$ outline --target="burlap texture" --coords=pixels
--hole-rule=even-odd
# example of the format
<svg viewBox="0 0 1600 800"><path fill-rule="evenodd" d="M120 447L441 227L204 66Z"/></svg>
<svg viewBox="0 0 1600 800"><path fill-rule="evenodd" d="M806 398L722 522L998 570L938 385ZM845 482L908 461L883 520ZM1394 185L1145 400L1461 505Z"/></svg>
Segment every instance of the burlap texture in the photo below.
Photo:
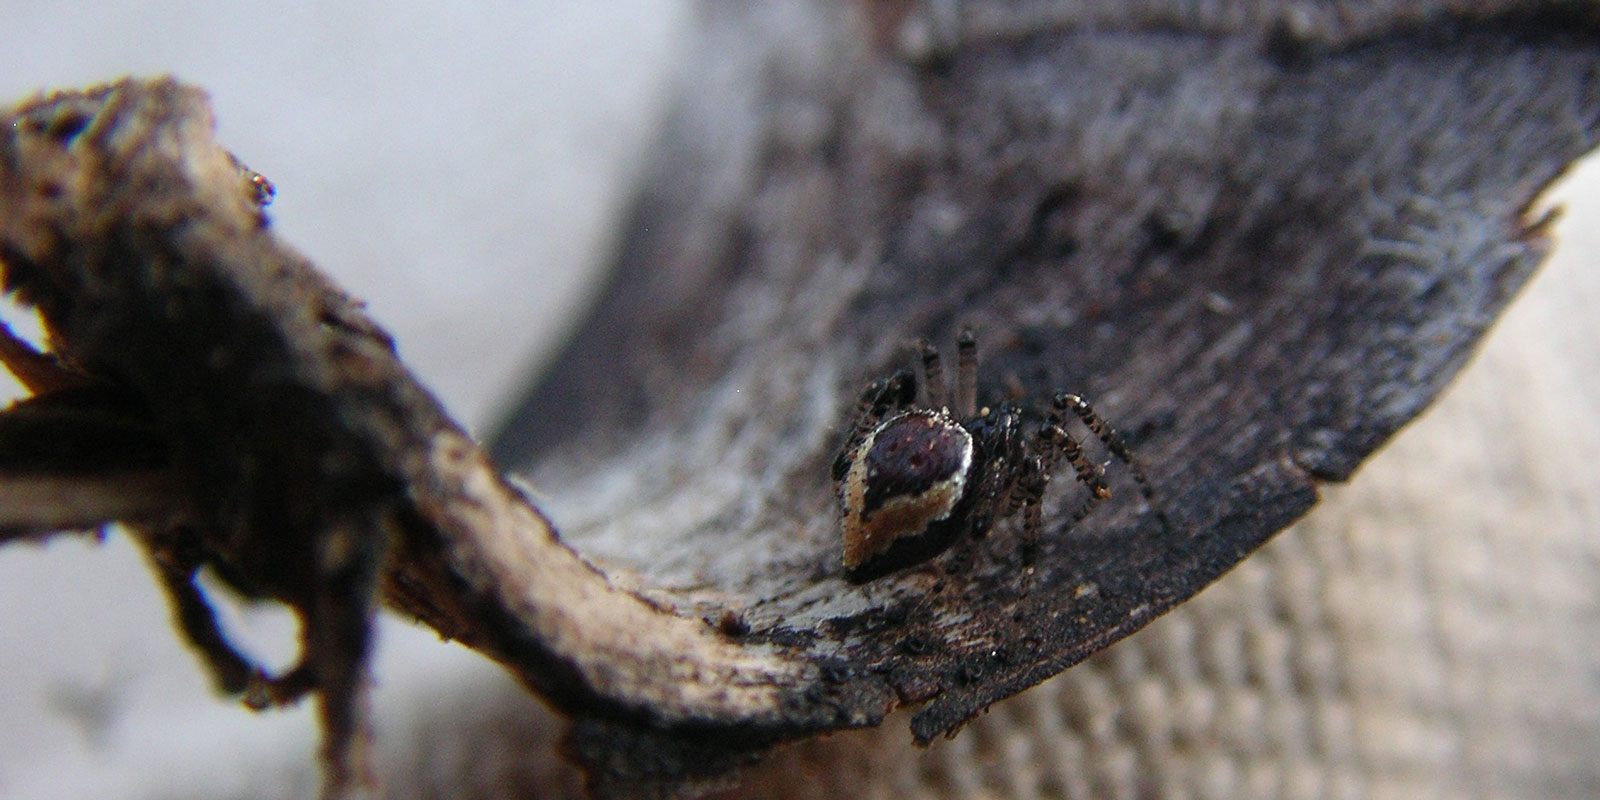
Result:
<svg viewBox="0 0 1600 800"><path fill-rule="evenodd" d="M1331 486L1313 512L1190 602L1076 668L993 708L954 738L918 750L898 714L881 727L782 747L718 798L1575 798L1600 797L1600 482L1594 457L1600 450L1600 238L1590 215L1575 213L1558 229L1562 245L1489 336L1478 356L1434 407L1367 463L1348 486ZM383 792L388 797L580 797L579 777L558 759L559 721L511 685L448 693L407 735L392 729ZM1566 195L1600 198L1600 164L1592 164L1565 188Z"/></svg>
<svg viewBox="0 0 1600 800"><path fill-rule="evenodd" d="M1437 404L1365 465L1350 485L1329 487L1320 506L1195 599L1085 663L993 709L953 739L918 752L899 723L781 750L727 797L830 798L1586 798L1600 796L1600 481L1595 458L1600 452L1600 230L1576 217L1560 227L1562 247L1488 338L1477 358ZM1600 195L1600 171L1590 167L1570 190Z"/></svg>

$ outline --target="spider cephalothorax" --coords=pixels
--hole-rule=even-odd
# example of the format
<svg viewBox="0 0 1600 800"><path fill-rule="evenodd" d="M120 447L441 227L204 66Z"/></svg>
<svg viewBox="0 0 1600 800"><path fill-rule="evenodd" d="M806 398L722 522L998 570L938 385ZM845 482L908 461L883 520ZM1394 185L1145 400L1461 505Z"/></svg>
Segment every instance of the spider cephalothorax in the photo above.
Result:
<svg viewBox="0 0 1600 800"><path fill-rule="evenodd" d="M934 558L964 534L983 536L995 521L1023 511L1025 535L1035 538L1043 527L1039 506L1053 469L1064 459L1090 491L1075 518L1081 518L1098 501L1111 496L1101 468L1087 459L1077 439L1064 429L1074 416L1102 441L1109 452L1127 464L1142 487L1149 485L1120 437L1080 396L1056 394L1033 436L1024 435L1021 410L1009 403L978 409L976 401L977 356L975 338L969 329L959 335L957 369L953 402L948 402L940 354L930 343L921 342L922 375L920 404L915 379L905 370L869 384L861 396L857 420L832 469L841 506L844 568L849 579L859 583Z"/></svg>

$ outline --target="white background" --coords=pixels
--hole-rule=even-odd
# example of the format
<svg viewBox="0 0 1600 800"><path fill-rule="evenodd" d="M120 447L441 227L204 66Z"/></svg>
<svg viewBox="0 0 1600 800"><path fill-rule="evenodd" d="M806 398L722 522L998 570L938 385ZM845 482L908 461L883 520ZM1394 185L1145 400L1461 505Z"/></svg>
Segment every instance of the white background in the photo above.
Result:
<svg viewBox="0 0 1600 800"><path fill-rule="evenodd" d="M0 103L8 105L42 87L78 87L125 75L171 74L210 91L218 120L218 139L279 187L270 213L279 234L330 273L393 333L407 362L464 423L484 426L577 311L663 102L689 8L681 1L412 3L212 2L0 0ZM191 655L172 635L165 607L138 553L115 534L100 545L77 540L0 549L0 798L189 796L306 796L314 790L314 731L309 707L257 716L211 694ZM498 667L391 619L380 633L376 700L379 716L401 714L413 698L467 682L500 680ZM258 653L282 660L294 653L293 627L282 613L248 612L232 621ZM264 777L283 765L303 765L298 785Z"/></svg>
<svg viewBox="0 0 1600 800"><path fill-rule="evenodd" d="M279 232L359 297L396 336L404 358L466 423L483 425L570 321L582 299L661 104L689 15L685 1L620 0L599 4L531 0L458 4L132 2L112 3L0 0L0 104L45 86L75 87L127 74L171 73L211 91L222 142L279 186L272 214ZM300 796L312 792L314 733L308 709L257 716L212 696L193 659L170 632L165 608L135 550L114 535L101 545L76 540L0 550L0 798L195 796ZM381 719L401 718L418 697L448 695L453 687L499 679L497 668L422 631L389 621L380 634L376 702ZM281 661L293 652L293 630L282 614L245 610L230 622L259 652ZM1600 174L1591 166L1580 193L1568 195L1568 221L1587 232L1600 217ZM1550 270L1592 269L1598 253L1567 248ZM299 765L285 784L283 765Z"/></svg>

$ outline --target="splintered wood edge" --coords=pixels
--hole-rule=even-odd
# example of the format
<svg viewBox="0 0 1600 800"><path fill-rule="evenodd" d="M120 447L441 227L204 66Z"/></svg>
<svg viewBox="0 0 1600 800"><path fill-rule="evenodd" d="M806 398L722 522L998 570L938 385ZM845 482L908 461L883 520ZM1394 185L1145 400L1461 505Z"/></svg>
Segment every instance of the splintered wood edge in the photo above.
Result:
<svg viewBox="0 0 1600 800"><path fill-rule="evenodd" d="M353 422L391 462L383 466L407 478L405 502L415 513L392 545L383 586L392 605L502 661L560 708L655 726L749 724L781 727L793 723L793 693L818 679L815 668L769 645L742 643L699 619L687 619L616 586L560 541L544 515L499 475L479 448L387 348L344 349L339 356L388 379L382 389L407 418ZM330 282L270 235L260 235L263 221L259 204L249 201L252 175L212 138L213 117L204 92L162 77L151 81L128 79L82 91L39 95L7 112L9 144L0 165L0 251L47 262L57 256L57 231L90 238L107 227L100 215L139 211L95 206L104 196L83 189L107 183L86 171L143 159L185 182L179 196L195 215L183 220L187 237L215 236L221 260L190 266L230 272L234 290L259 307L285 314L306 313L298 304L336 292ZM9 508L8 540L113 521L137 523L162 510L187 507L183 477L172 470L131 476L94 473L75 480L0 480L0 496L26 501ZM332 309L325 337L357 332L387 342L387 336L351 304ZM97 135L64 137L39 132L51 113L88 115L71 123ZM152 310L134 300L109 303L107 313L150 314ZM327 376L346 362L302 364L304 375ZM25 302L30 293L7 273L7 286ZM84 159L83 147L111 150ZM249 274L269 267L278 271L269 276Z"/></svg>
<svg viewBox="0 0 1600 800"><path fill-rule="evenodd" d="M454 574L469 583L472 593L491 600L537 635L537 646L570 663L590 690L605 698L626 698L635 713L669 724L735 719L772 724L786 721L780 710L784 692L817 679L815 667L789 659L770 646L738 644L701 620L681 617L611 583L606 576L562 542L543 514L492 467L482 449L458 430L436 435L424 477L412 483L418 505L447 543ZM529 673L519 657L531 655L512 630L500 630L494 650L532 684L548 690L549 675Z"/></svg>

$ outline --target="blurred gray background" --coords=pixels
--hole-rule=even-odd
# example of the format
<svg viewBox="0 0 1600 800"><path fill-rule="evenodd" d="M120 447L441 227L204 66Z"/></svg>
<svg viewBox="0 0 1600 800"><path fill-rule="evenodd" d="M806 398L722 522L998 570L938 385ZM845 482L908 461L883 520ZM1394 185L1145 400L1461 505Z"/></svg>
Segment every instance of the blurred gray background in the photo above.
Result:
<svg viewBox="0 0 1600 800"><path fill-rule="evenodd" d="M0 0L0 102L11 103L42 87L73 87L131 74L170 73L210 90L219 120L219 139L280 188L271 212L278 232L361 298L397 338L403 357L466 423L482 427L581 310L670 85L691 10L686 0L561 3L538 0L455 4L126 2L117 4ZM309 708L257 716L211 695L192 657L170 632L165 608L136 552L114 534L99 544L79 539L0 549L0 798L105 797L298 797L315 791L315 736ZM1557 524L1594 531L1598 497L1588 478L1567 468L1593 462L1600 409L1597 372L1600 235L1600 168L1592 164L1564 189L1566 243L1500 328L1444 409L1402 436L1397 451L1429 436L1459 438L1462 420L1481 420L1486 453L1460 447L1445 460L1405 452L1381 454L1395 476L1433 471L1480 494L1454 506L1456 516L1513 526L1557 496ZM508 693L498 667L392 619L382 629L375 672L380 751L408 758L408 731L477 702L492 716ZM280 663L294 654L294 627L281 612L232 608L227 621L255 652ZM1376 465L1330 497L1330 506L1363 507L1404 483ZM1476 459L1496 459L1513 439L1535 449L1510 478ZM1524 478L1557 484L1551 495L1511 488L1501 500L1481 497ZM434 737L417 757L472 761L473 752L444 753L449 738ZM1533 427L1497 422L1502 401L1536 415ZM527 749L549 746L547 735L523 732ZM971 735L933 750L970 746ZM1575 600L1593 616L1594 597Z"/></svg>
<svg viewBox="0 0 1600 800"><path fill-rule="evenodd" d="M689 6L678 1L377 3L139 1L115 3L0 0L0 103L10 104L43 87L77 87L126 75L172 74L211 92L221 142L279 186L271 214L278 232L358 297L396 337L402 355L463 422L481 429L522 379L524 366L550 348L581 308L667 91ZM76 539L0 550L0 798L191 796L306 796L314 789L314 734L309 707L257 716L212 695L193 658L171 634L166 610L137 552L114 534L102 544ZM430 634L390 620L380 635L378 713L406 715L415 696L474 679L499 680L497 668ZM283 662L294 654L294 626L284 613L247 610L230 621L257 653ZM265 778L280 765L299 765L301 786Z"/></svg>

